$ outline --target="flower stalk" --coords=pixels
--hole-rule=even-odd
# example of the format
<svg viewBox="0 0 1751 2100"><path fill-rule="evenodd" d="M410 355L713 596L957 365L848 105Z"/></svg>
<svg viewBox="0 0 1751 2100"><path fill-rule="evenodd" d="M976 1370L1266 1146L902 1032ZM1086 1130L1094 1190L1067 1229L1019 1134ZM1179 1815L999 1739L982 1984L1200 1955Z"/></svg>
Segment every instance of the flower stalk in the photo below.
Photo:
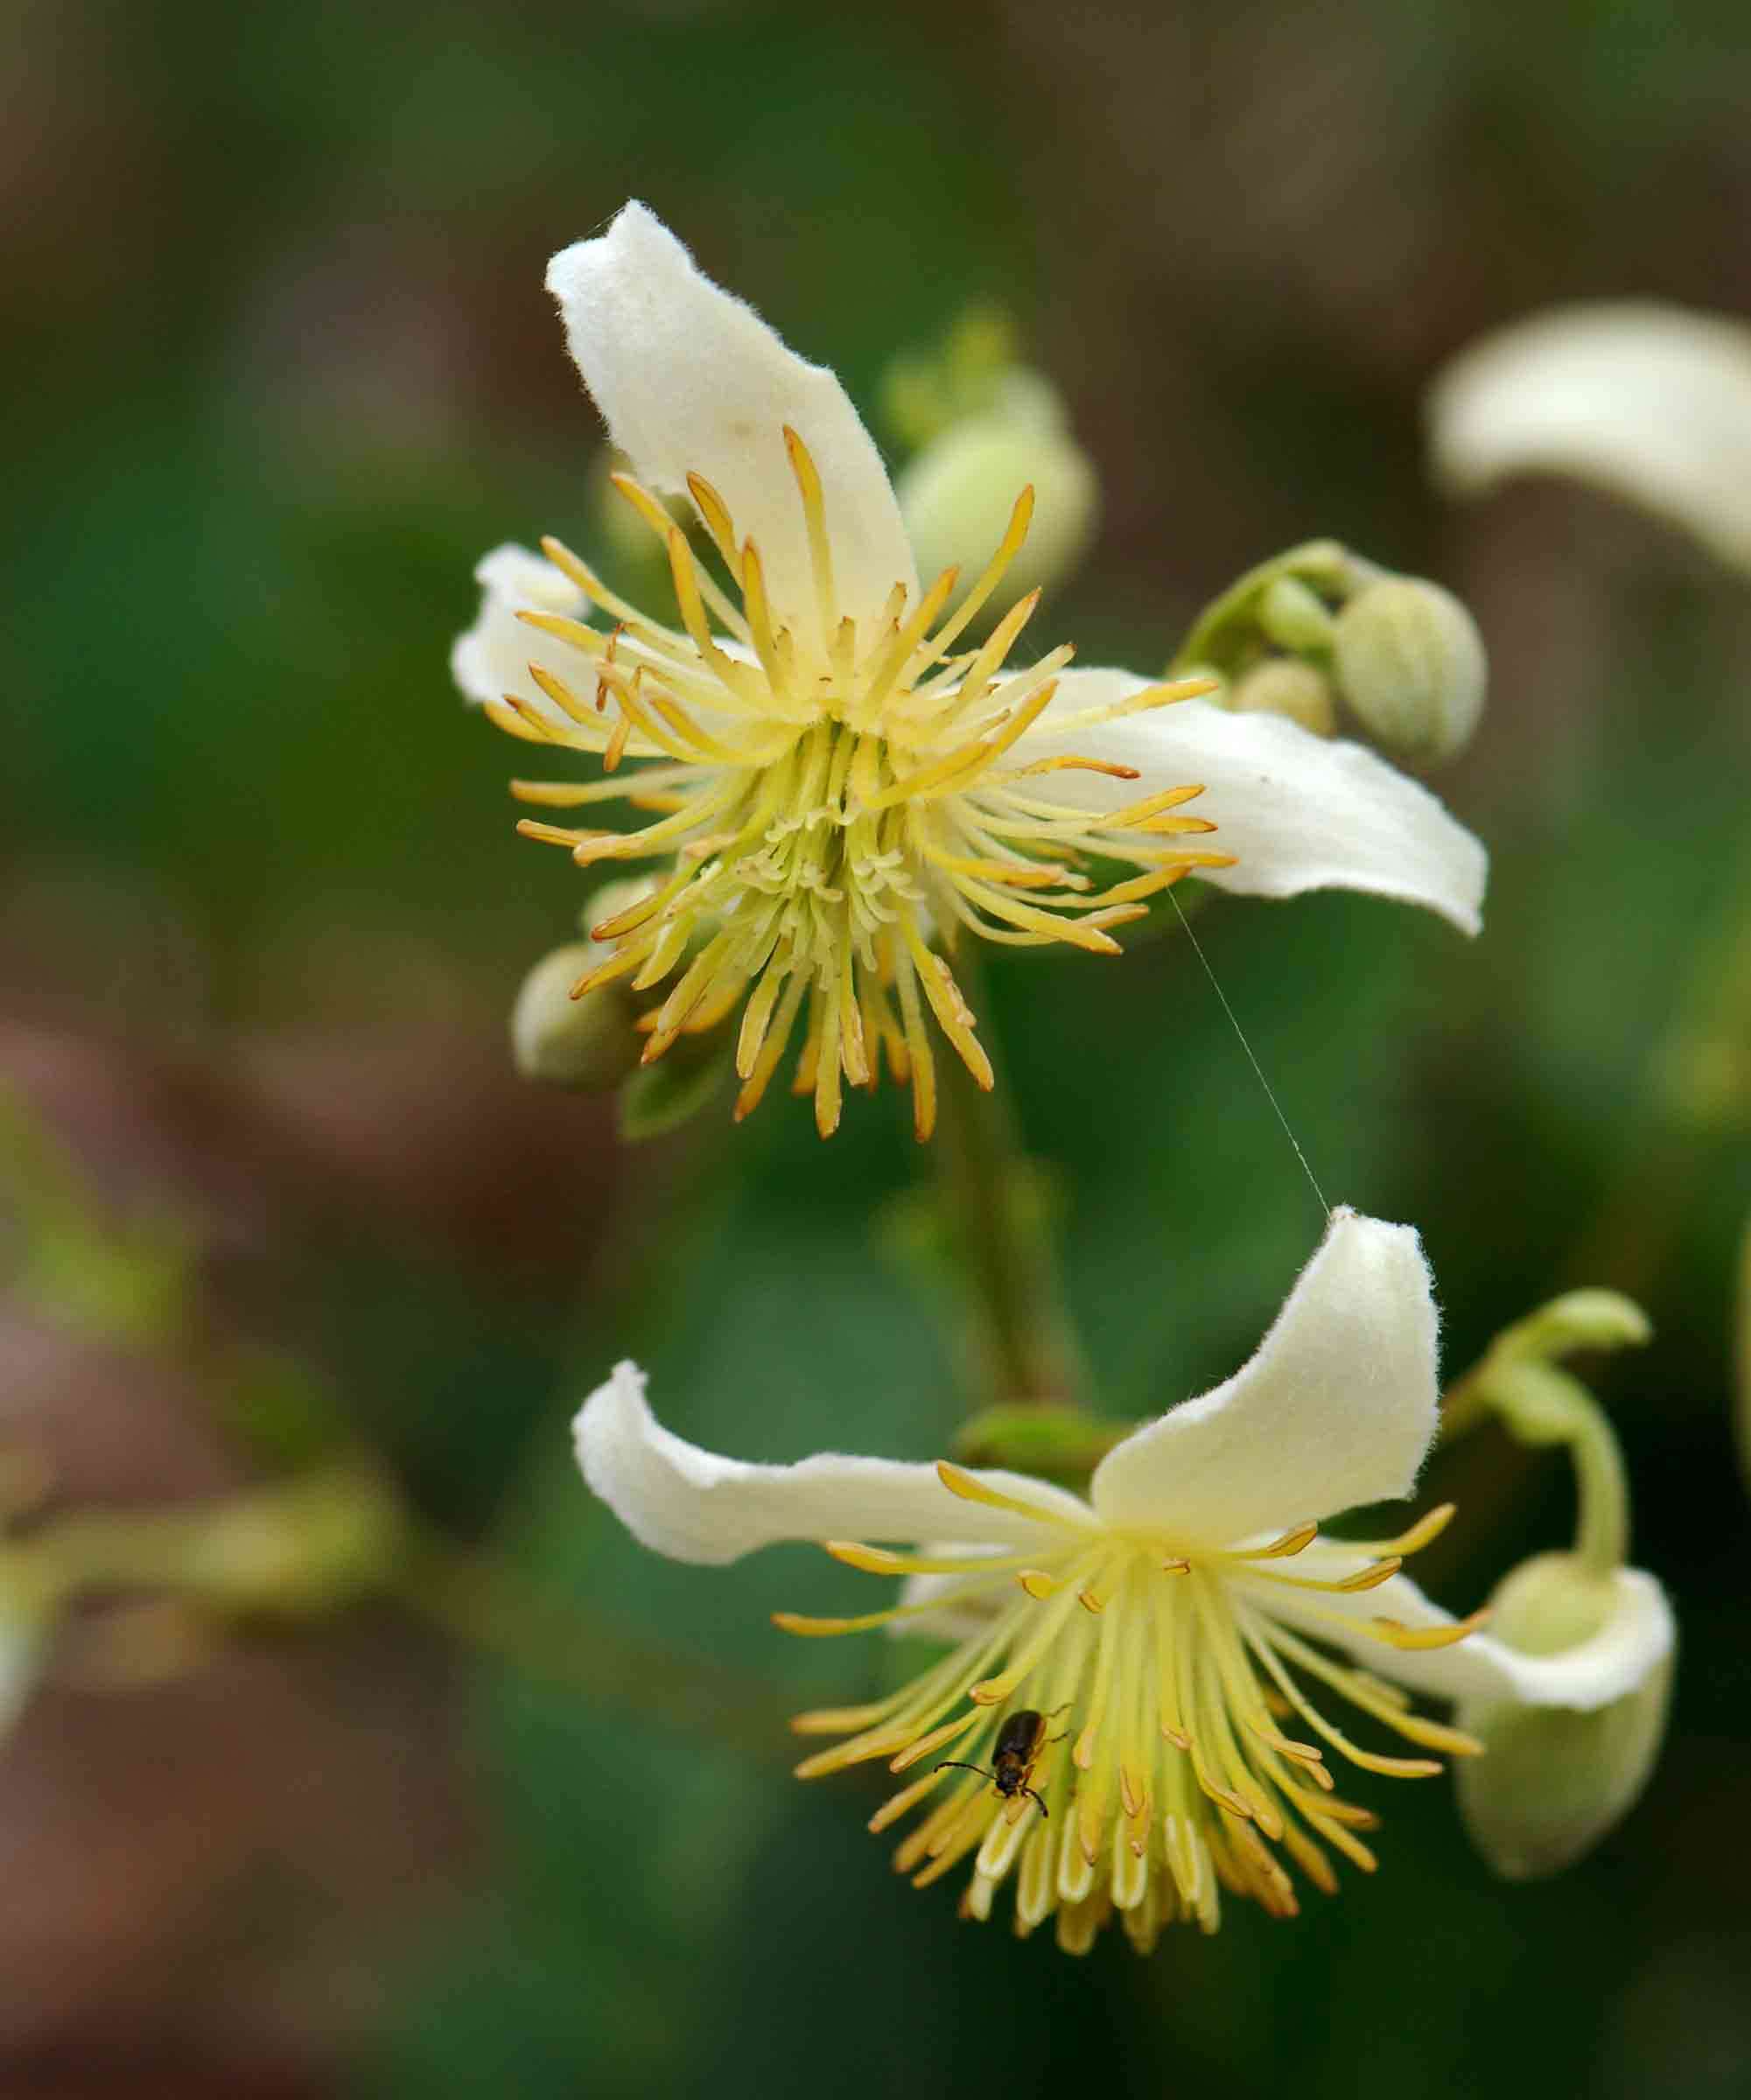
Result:
<svg viewBox="0 0 1751 2100"><path fill-rule="evenodd" d="M1078 1404L1083 1383L1082 1365L1065 1300L1048 1216L1032 1183L1013 1116L1002 1090L981 1088L958 1060L944 1060L938 1102L938 1141L934 1150L938 1190L952 1258L975 1303L977 1386L985 1404L1010 1408L1068 1407ZM983 1010L971 957L958 962L963 982Z"/></svg>
<svg viewBox="0 0 1751 2100"><path fill-rule="evenodd" d="M1523 1445L1566 1446L1576 1480L1578 1510L1574 1561L1589 1573L1607 1577L1626 1564L1629 1544L1629 1491L1621 1449L1605 1413L1586 1387L1556 1360L1577 1349L1608 1350L1646 1343L1652 1333L1642 1310L1619 1293L1597 1288L1565 1293L1501 1333L1479 1363L1447 1390L1442 1407L1441 1440L1449 1443L1493 1416Z"/></svg>

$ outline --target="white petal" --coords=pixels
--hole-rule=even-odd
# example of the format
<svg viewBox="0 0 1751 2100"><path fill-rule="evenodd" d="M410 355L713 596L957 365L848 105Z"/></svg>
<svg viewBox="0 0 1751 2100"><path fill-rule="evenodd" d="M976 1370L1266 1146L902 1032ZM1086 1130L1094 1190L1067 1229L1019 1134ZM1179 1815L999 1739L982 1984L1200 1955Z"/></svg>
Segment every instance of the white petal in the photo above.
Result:
<svg viewBox="0 0 1751 2100"><path fill-rule="evenodd" d="M861 620L876 617L897 581L916 597L916 576L897 504L877 449L833 372L799 358L746 304L700 273L687 250L647 206L634 201L623 209L605 234L564 248L550 262L546 284L560 304L571 352L618 445L641 477L665 492L686 494L688 472L702 474L727 504L739 538L757 542L772 602L809 645L820 637L804 514L781 433L787 424L802 436L823 481L839 612Z"/></svg>
<svg viewBox="0 0 1751 2100"><path fill-rule="evenodd" d="M781 1540L841 1538L910 1542L952 1533L972 1544L1063 1544L1060 1527L960 1499L945 1488L934 1466L824 1452L792 1465L749 1465L690 1444L657 1424L644 1398L645 1374L623 1361L584 1405L573 1424L577 1454L586 1480L642 1544L677 1559L718 1564ZM998 1471L980 1471L972 1477L1080 1525L1093 1522L1086 1505L1050 1484Z"/></svg>
<svg viewBox="0 0 1751 2100"><path fill-rule="evenodd" d="M1428 1269L1415 1230L1340 1209L1253 1359L1227 1382L1133 1433L1108 1454L1094 1474L1089 1498L1104 1522L1148 1527L1187 1545L1222 1546L1410 1491L1435 1429L1438 1411L1436 1317Z"/></svg>
<svg viewBox="0 0 1751 2100"><path fill-rule="evenodd" d="M1094 727L1063 728L1065 715L1118 702L1153 682L1122 670L1065 672L1051 708L1015 747L1019 760L1071 752L1135 767L1140 777L1131 782L1072 770L1028 781L1030 792L1067 805L1110 810L1175 785L1201 783L1208 791L1187 808L1215 822L1216 834L1198 843L1237 857L1235 866L1208 871L1208 880L1238 892L1282 899L1320 888L1347 888L1425 906L1468 934L1478 932L1488 864L1484 850L1428 790L1359 744L1322 738L1280 716L1232 713L1201 699L1180 702Z"/></svg>
<svg viewBox="0 0 1751 2100"><path fill-rule="evenodd" d="M498 700L513 692L551 719L564 722L564 716L540 691L526 668L533 661L575 687L584 661L576 649L516 619L518 610L543 611L587 621L590 606L583 592L543 557L514 543L492 550L478 564L473 574L483 592L475 624L455 640L451 656L452 675L466 697L477 704Z"/></svg>
<svg viewBox="0 0 1751 2100"><path fill-rule="evenodd" d="M1628 499L1686 528L1727 562L1751 569L1751 328L1736 321L1652 303L1608 303L1558 307L1494 332L1461 354L1438 375L1427 400L1428 422L1436 471L1454 493L1475 494L1520 471L1541 471L1574 477Z"/></svg>
<svg viewBox="0 0 1751 2100"><path fill-rule="evenodd" d="M1273 1617L1299 1627L1311 1637L1345 1650L1369 1670L1418 1690L1453 1700L1509 1698L1527 1704L1593 1711L1635 1690L1672 1650L1676 1635L1672 1614L1659 1582L1641 1570L1623 1569L1617 1575L1620 1606L1597 1634L1574 1647L1551 1656L1527 1656L1479 1631L1448 1647L1423 1650L1394 1648L1363 1630L1372 1619L1385 1618L1418 1628L1454 1624L1453 1616L1426 1597L1409 1578L1399 1575L1368 1592L1308 1595L1257 1581L1243 1586L1249 1600Z"/></svg>

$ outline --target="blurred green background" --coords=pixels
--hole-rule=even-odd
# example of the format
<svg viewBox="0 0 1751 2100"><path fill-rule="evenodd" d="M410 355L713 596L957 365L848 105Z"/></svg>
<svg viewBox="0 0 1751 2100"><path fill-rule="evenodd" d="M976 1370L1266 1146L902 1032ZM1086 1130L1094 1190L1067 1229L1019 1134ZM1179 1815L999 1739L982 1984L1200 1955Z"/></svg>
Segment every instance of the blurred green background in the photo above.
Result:
<svg viewBox="0 0 1751 2100"><path fill-rule="evenodd" d="M173 1348L137 1348L16 1292L0 1318L0 1424L82 1505L213 1497L266 1467L226 1412L228 1351L271 1350L380 1456L424 1516L545 1601L540 1672L478 1659L387 1605L248 1643L126 1690L74 1642L0 1752L0 2087L33 2094L935 2094L1531 2095L1721 2100L1751 2091L1745 1494L1730 1432L1732 1277L1751 1194L1747 1032L1717 990L1751 915L1751 587L1653 527L1575 491L1526 486L1461 515L1426 488L1417 402L1432 368L1484 327L1558 298L1637 291L1751 314L1751 43L1740 0L1080 8L1013 0L858 11L708 0L565 7L23 4L4 135L10 449L0 818L0 1074L131 1228L171 1216L198 1254L198 1315ZM868 1592L800 1547L714 1572L646 1557L587 1499L568 1459L568 1417L618 1354L645 1361L665 1420L743 1456L790 1458L825 1445L931 1456L964 1410L955 1352L892 1256L892 1208L919 1174L902 1096L856 1101L830 1147L780 1092L739 1132L718 1114L630 1153L604 1106L518 1088L502 1031L522 970L572 926L576 872L512 836L508 747L452 694L445 662L484 548L549 529L588 540L599 434L540 284L546 256L643 195L701 257L873 410L885 364L984 298L1009 307L1102 470L1105 521L1092 561L1040 617L1091 662L1162 662L1195 608L1250 562L1317 532L1464 592L1489 640L1495 686L1478 742L1438 786L1495 855L1484 939L1362 899L1212 907L1206 947L1330 1194L1422 1226L1440 1282L1454 1369L1532 1302L1580 1280L1642 1297L1657 1340L1601 1375L1635 1475L1638 1558L1672 1586L1684 1630L1673 1733L1647 1799L1589 1861L1555 1883L1506 1888L1467 1850L1446 1786L1364 1785L1386 1819L1380 1874L1283 1926L1236 1904L1215 1942L1175 1933L1145 1965L1114 1935L1081 1964L891 1877L859 1779L795 1785L782 1713L892 1666L876 1642L784 1644L765 1614ZM1182 942L1164 937L1124 964L994 956L991 1001L1017 1114L1061 1200L1071 1298L1110 1410L1142 1413L1224 1374L1248 1351L1318 1231L1308 1190ZM1566 1480L1485 1435L1436 1473L1474 1521L1433 1578L1457 1606L1570 1521ZM1740 1074L1704 1115L1666 1084L1701 1030Z"/></svg>

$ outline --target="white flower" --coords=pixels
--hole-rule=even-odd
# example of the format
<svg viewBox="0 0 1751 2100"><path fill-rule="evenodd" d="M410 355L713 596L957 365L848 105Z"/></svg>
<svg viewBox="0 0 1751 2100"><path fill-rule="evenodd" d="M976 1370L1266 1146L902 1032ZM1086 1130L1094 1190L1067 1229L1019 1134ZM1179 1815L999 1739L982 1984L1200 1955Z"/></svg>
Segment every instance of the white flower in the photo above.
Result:
<svg viewBox="0 0 1751 2100"><path fill-rule="evenodd" d="M1071 668L1068 644L1018 670L1003 668L1037 601L1022 598L979 647L956 650L1026 538L1033 492L1022 490L993 561L962 595L953 570L921 591L894 494L876 449L833 373L800 359L743 303L711 284L647 207L630 204L605 234L563 250L548 271L578 368L634 472L615 483L666 547L682 615L678 629L644 616L551 539L519 600L507 550L490 558L486 611L458 650L458 680L513 735L598 757L601 779L514 783L520 799L557 810L622 797L653 820L631 833L526 821L521 830L569 849L580 863L662 857L672 871L648 901L592 930L617 951L583 986L622 975L640 991L676 979L649 1023L648 1056L741 1007L739 1116L760 1099L808 1002L798 1086L812 1089L823 1134L837 1125L842 1080L873 1085L880 1060L913 1086L919 1135L931 1129L935 1087L925 1009L983 1085L991 1072L939 944L964 925L988 940L1117 952L1110 930L1194 867L1229 887L1274 897L1335 885L1421 903L1474 932L1486 871L1482 850L1427 792L1358 746L1326 743L1278 718L1239 718L1187 696L1205 686ZM688 496L721 558L722 584L694 554L660 498ZM608 617L606 633L550 600L563 578ZM506 656L506 613L515 605L532 634L525 662ZM1220 827L1222 853L1188 850L1183 837ZM1115 860L1133 871L1110 880L1089 867Z"/></svg>
<svg viewBox="0 0 1751 2100"><path fill-rule="evenodd" d="M1600 486L1684 528L1730 564L1751 569L1751 328L1740 322L1650 302L1574 304L1544 312L1486 336L1445 367L1430 390L1427 414L1436 472L1456 494L1476 494L1518 472L1550 472Z"/></svg>
<svg viewBox="0 0 1751 2100"><path fill-rule="evenodd" d="M1335 1794L1327 1748L1369 1771L1413 1777L1441 1768L1432 1758L1382 1756L1352 1743L1313 1700L1332 1692L1422 1751L1474 1754L1471 1738L1413 1712L1398 1684L1448 1699L1490 1698L1594 1711L1640 1682L1670 1642L1670 1616L1627 1613L1601 1637L1548 1659L1517 1654L1449 1616L1397 1571L1453 1514L1437 1508L1397 1536L1359 1544L1322 1536L1318 1519L1410 1491L1437 1425L1436 1320L1426 1266L1415 1232L1341 1210L1253 1359L1229 1382L1136 1431L1095 1472L1087 1499L1015 1474L824 1454L790 1466L745 1465L689 1445L654 1421L638 1369L622 1362L577 1417L576 1444L586 1480L645 1545L685 1561L722 1564L775 1540L815 1539L851 1566L913 1579L903 1603L857 1619L780 1619L796 1634L838 1634L879 1624L954 1634L955 1649L902 1690L863 1705L798 1716L799 1732L849 1737L798 1768L806 1777L879 1758L907 1778L871 1822L878 1830L924 1807L894 1862L921 1886L974 1856L966 1912L984 1918L998 1882L1013 1873L1017 1929L1029 1932L1054 1913L1060 1943L1081 1952L1117 1911L1140 1949L1175 1918L1216 1926L1219 1886L1290 1915L1298 1905L1283 1856L1320 1889L1335 1886L1327 1847L1368 1870L1375 1858L1358 1834L1376 1819ZM986 1766L1007 1722L1055 1714L1028 1778L1040 1802L938 1763L944 1756Z"/></svg>
<svg viewBox="0 0 1751 2100"><path fill-rule="evenodd" d="M489 551L476 566L473 578L481 587L481 604L474 626L456 639L451 655L452 676L469 700L486 705L496 704L514 695L527 707L546 711L557 727L564 718L546 702L531 673L536 664L557 678L571 668L576 653L569 646L525 624L521 615L529 612L587 619L590 603L583 591L544 557L513 543Z"/></svg>

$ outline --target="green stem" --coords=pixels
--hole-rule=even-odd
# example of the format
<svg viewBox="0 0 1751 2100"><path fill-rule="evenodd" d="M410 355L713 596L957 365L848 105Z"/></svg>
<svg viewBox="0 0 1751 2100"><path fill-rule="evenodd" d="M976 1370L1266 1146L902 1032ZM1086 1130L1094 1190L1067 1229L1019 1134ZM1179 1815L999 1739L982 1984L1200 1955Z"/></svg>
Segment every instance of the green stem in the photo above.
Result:
<svg viewBox="0 0 1751 2100"><path fill-rule="evenodd" d="M47 1591L64 1602L91 1592L149 1591L180 1596L221 1614L308 1616L334 1609L385 1582L401 1550L404 1526L398 1504L373 1473L345 1463L203 1507L111 1511L83 1510L46 1525L20 1544Z"/></svg>
<svg viewBox="0 0 1751 2100"><path fill-rule="evenodd" d="M614 1698L667 1720L698 1727L767 1760L780 1754L786 1734L774 1690L718 1663L652 1649L541 1598L489 1564L461 1553L417 1523L368 1466L346 1463L200 1507L74 1512L1 1548L7 1594L24 1600L46 1628L80 1599L136 1593L179 1600L214 1621L325 1617L371 1597L389 1596L452 1637L536 1679L592 1697Z"/></svg>
<svg viewBox="0 0 1751 2100"><path fill-rule="evenodd" d="M1594 1573L1612 1575L1627 1563L1630 1542L1629 1494L1621 1446L1597 1404L1583 1391L1588 1425L1570 1439L1570 1453L1576 1470L1579 1508L1575 1550L1578 1558Z"/></svg>
<svg viewBox="0 0 1751 2100"><path fill-rule="evenodd" d="M1735 1414L1740 1456L1747 1480L1751 1482L1751 1222L1747 1223L1739 1250L1735 1296L1734 1337Z"/></svg>
<svg viewBox="0 0 1751 2100"><path fill-rule="evenodd" d="M1630 1508L1627 1474L1618 1441L1596 1399L1573 1376L1546 1362L1515 1362L1497 1356L1479 1368L1476 1392L1480 1404L1495 1412L1516 1440L1531 1446L1565 1446L1575 1472L1578 1510L1574 1557L1587 1569L1602 1576L1614 1573L1627 1560L1630 1536Z"/></svg>
<svg viewBox="0 0 1751 2100"><path fill-rule="evenodd" d="M598 1699L613 1698L666 1722L726 1743L764 1763L784 1757L788 1732L774 1688L718 1662L653 1648L645 1642L627 1638L530 1590L489 1563L459 1553L439 1537L413 1538L390 1586L402 1604L455 1641L500 1661L532 1680Z"/></svg>
<svg viewBox="0 0 1751 2100"><path fill-rule="evenodd" d="M1243 575L1201 612L1168 667L1172 676L1204 665L1230 671L1237 662L1236 650L1253 632L1259 602L1278 578L1290 578L1341 598L1383 571L1332 540L1307 542L1269 560Z"/></svg>
<svg viewBox="0 0 1751 2100"><path fill-rule="evenodd" d="M954 1256L979 1308L981 1380L986 1402L1002 1406L1075 1404L1083 1384L1081 1364L1065 1305L1050 1229L1036 1192L1028 1186L1027 1166L1002 1086L982 1089L956 1057L940 1060L937 1128L932 1150ZM983 1014L985 1004L972 959L960 956L956 963L963 992Z"/></svg>

